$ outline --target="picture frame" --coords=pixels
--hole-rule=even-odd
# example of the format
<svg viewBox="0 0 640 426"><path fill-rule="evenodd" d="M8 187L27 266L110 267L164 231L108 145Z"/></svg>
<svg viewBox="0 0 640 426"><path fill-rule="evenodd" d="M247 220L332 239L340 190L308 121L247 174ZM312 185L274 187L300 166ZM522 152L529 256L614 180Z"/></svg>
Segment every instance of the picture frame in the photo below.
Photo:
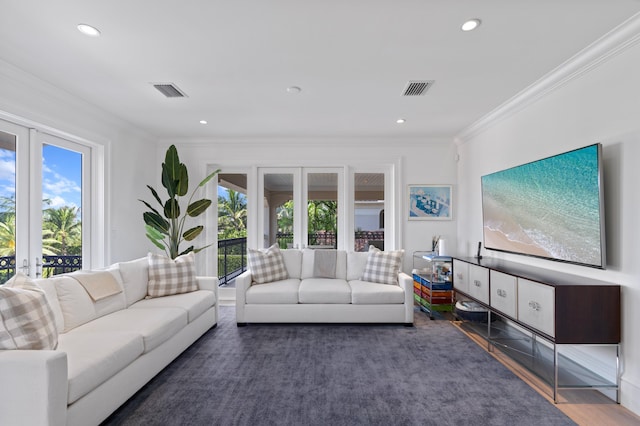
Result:
<svg viewBox="0 0 640 426"><path fill-rule="evenodd" d="M452 220L453 206L452 185L416 184L408 185L408 220Z"/></svg>

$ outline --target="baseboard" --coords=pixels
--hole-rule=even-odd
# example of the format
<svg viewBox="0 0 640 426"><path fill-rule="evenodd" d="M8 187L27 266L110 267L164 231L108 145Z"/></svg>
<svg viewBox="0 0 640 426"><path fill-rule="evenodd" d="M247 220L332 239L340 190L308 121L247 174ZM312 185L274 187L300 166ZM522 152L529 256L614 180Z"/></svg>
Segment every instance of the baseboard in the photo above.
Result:
<svg viewBox="0 0 640 426"><path fill-rule="evenodd" d="M621 404L627 409L631 411L635 414L640 416L640 387L628 381L623 378L621 381Z"/></svg>

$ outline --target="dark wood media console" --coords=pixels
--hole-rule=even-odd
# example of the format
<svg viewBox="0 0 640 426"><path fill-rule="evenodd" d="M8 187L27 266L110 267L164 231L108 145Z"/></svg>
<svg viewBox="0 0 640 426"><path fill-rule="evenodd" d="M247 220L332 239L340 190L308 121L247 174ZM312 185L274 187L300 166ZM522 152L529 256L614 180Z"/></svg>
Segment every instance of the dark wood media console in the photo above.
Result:
<svg viewBox="0 0 640 426"><path fill-rule="evenodd" d="M619 285L588 278L542 269L527 265L490 258L454 257L453 264L454 288L458 296L476 301L487 308L489 312L497 315L530 332L534 339L538 336L550 342L553 348L554 390L554 400L557 400L557 389L571 386L558 386L558 351L556 345L616 345L616 358L620 353L621 329L621 289ZM593 387L605 387L619 391L619 372L616 367L616 383ZM492 344L490 323L487 329L487 340Z"/></svg>

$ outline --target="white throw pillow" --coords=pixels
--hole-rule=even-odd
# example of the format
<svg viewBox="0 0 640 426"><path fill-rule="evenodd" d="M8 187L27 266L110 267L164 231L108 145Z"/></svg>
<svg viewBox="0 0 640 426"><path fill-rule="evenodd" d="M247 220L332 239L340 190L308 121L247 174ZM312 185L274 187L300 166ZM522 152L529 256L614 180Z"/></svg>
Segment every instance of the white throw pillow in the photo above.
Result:
<svg viewBox="0 0 640 426"><path fill-rule="evenodd" d="M251 272L254 283L259 284L288 279L289 277L282 254L277 243L267 249L263 250L248 249L248 254L247 259L248 263L248 267Z"/></svg>
<svg viewBox="0 0 640 426"><path fill-rule="evenodd" d="M149 276L148 272L149 266L148 256L142 258L117 264L121 274L127 306L130 306L134 303L145 298L147 294Z"/></svg>
<svg viewBox="0 0 640 426"><path fill-rule="evenodd" d="M58 341L58 335L54 315L49 305L44 291L37 286L30 278L21 273L17 273L13 278L0 287L0 350L13 349L55 349Z"/></svg>
<svg viewBox="0 0 640 426"><path fill-rule="evenodd" d="M149 253L149 280L147 293L148 297L159 297L190 292L198 289L198 285L196 280L195 263L195 256L193 252L180 256L173 260L165 256Z"/></svg>
<svg viewBox="0 0 640 426"><path fill-rule="evenodd" d="M366 265L361 279L362 281L393 285L398 284L398 275L404 254L404 250L388 251L381 251L374 246L370 246Z"/></svg>

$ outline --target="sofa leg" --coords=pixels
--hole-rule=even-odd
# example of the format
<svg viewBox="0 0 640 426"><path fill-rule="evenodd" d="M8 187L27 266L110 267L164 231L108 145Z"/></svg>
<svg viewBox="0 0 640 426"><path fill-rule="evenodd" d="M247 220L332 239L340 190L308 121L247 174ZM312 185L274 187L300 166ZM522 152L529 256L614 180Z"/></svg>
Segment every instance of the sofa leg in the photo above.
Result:
<svg viewBox="0 0 640 426"><path fill-rule="evenodd" d="M247 326L247 323L245 322L238 322L237 325L237 327L243 327Z"/></svg>
<svg viewBox="0 0 640 426"><path fill-rule="evenodd" d="M407 327L412 327L415 325L412 323L404 323L404 326Z"/></svg>

